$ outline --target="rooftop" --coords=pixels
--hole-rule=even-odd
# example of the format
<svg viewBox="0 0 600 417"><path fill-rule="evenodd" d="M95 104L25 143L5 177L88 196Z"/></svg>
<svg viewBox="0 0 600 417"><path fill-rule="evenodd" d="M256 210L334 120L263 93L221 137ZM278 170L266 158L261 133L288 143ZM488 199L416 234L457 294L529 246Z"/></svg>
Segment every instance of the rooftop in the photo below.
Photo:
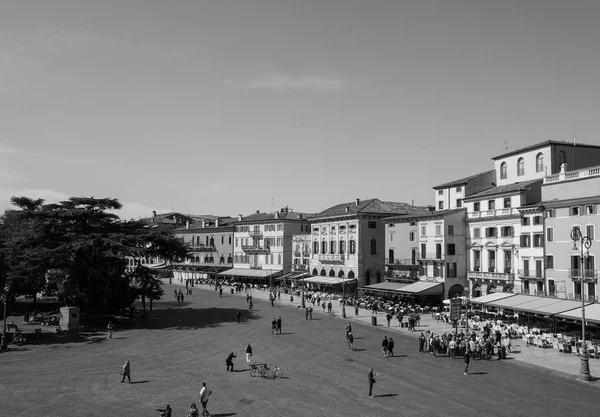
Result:
<svg viewBox="0 0 600 417"><path fill-rule="evenodd" d="M569 141L559 141L549 140L544 142L543 142L518 149L507 152L498 156L492 158L492 160L495 160L509 156L533 150L540 148L549 146L554 145L561 145L568 146L572 145L575 147L580 147L595 148L600 149L600 146L596 145L577 143Z"/></svg>
<svg viewBox="0 0 600 417"><path fill-rule="evenodd" d="M524 190L528 187L536 183L541 185L543 179L534 179L534 180L518 182L516 183L499 186L494 187L481 192L470 196L465 198L464 201L474 200L479 198L484 197L507 193L516 192Z"/></svg>
<svg viewBox="0 0 600 417"><path fill-rule="evenodd" d="M390 215L403 215L428 212L428 207L413 206L407 203L397 202L385 202L378 199L370 199L362 201L358 198L355 202L343 203L329 208L311 217L311 219L324 218L345 215L353 215L361 213L366 213Z"/></svg>
<svg viewBox="0 0 600 417"><path fill-rule="evenodd" d="M389 217L382 220L392 222L395 221L408 221L428 219L436 218L440 218L444 216L454 214L460 212L466 212L466 208L458 208L456 209L442 210L438 211L421 213L417 213L405 215L395 216Z"/></svg>
<svg viewBox="0 0 600 417"><path fill-rule="evenodd" d="M202 220L189 224L189 227L185 226L177 228L173 231L178 232L188 230L198 230L211 229L223 227L232 227L237 220L231 217L223 217L211 216L211 219L204 219L204 228L202 224ZM217 218L219 220L219 224L220 225L216 226L216 222Z"/></svg>
<svg viewBox="0 0 600 417"><path fill-rule="evenodd" d="M468 183L470 181L481 176L483 176L491 173L495 173L495 170L490 170L488 171L469 176L461 179L455 180L450 182L435 186L432 188L435 190L446 188L448 188L460 185L464 185Z"/></svg>
<svg viewBox="0 0 600 417"><path fill-rule="evenodd" d="M313 214L296 212L288 210L283 209L279 212L267 213L263 213L257 212L247 216L242 216L242 220L236 220L235 224L241 224L250 223L271 221L272 222L279 222L283 220L290 221L306 221Z"/></svg>

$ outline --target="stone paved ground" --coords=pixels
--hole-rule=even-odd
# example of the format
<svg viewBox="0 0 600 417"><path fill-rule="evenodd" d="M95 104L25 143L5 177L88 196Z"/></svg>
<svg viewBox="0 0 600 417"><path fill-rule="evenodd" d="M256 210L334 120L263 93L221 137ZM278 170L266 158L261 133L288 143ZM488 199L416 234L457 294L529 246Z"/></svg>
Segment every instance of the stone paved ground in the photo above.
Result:
<svg viewBox="0 0 600 417"><path fill-rule="evenodd" d="M598 386L577 382L572 375L525 364L516 360L472 362L469 376L463 376L463 361L417 353L415 336L403 330L389 329L355 321L357 352L348 351L344 345L345 320L315 312L313 321L305 321L303 313L284 300L272 307L255 292L255 311L248 311L244 298L226 293L221 299L212 289L196 289L183 305L173 302L173 286L167 285L165 300L156 304L154 314L145 322L118 324L114 340L107 340L103 332L90 332L76 338L43 340L43 344L29 345L0 355L0 416L158 416L154 410L170 402L175 416L185 416L190 403L198 400L197 394L204 380L214 392L208 405L213 415L230 416L382 416L395 415L420 416L438 414L468 416L535 416L594 415L597 411ZM250 377L243 359L243 349L246 343L252 343L256 361L277 364L283 368L285 378L276 381ZM383 358L380 352L380 342L384 334L395 337L397 358ZM367 397L366 374L371 365L379 374L374 400ZM134 384L120 384L119 370L125 359L131 360ZM236 372L226 373L224 359L231 350L237 353ZM283 320L283 335L271 335L270 321L280 315ZM237 324L234 315L239 308L244 314L243 323Z"/></svg>

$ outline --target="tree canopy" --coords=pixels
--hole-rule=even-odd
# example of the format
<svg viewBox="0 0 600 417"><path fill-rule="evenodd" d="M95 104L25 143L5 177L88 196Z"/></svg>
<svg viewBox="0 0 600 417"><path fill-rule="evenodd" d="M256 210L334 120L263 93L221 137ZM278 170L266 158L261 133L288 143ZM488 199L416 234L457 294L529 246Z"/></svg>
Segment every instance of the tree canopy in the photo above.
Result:
<svg viewBox="0 0 600 417"><path fill-rule="evenodd" d="M113 211L123 207L119 201L111 198L73 197L59 203L45 204L44 200L25 197L12 197L11 202L17 208L6 211L0 220L0 272L2 279L8 281L12 293L32 296L44 289L54 289L66 305L78 305L85 311L98 314L111 313L129 305L139 295L147 296L151 299L156 299L156 286L144 277L153 271L140 270L136 277L126 273L128 259L133 259L137 268L141 267L140 259L159 257L166 261L184 259L189 254L186 246L167 231L149 228L141 221L123 221Z"/></svg>

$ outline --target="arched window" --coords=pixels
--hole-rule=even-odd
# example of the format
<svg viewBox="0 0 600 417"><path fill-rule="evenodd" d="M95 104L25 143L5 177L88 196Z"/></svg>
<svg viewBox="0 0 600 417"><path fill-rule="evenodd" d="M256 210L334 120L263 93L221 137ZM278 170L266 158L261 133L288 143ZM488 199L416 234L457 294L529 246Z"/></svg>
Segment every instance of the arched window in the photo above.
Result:
<svg viewBox="0 0 600 417"><path fill-rule="evenodd" d="M312 272L312 275L316 276L318 275L318 271L315 267Z"/></svg>
<svg viewBox="0 0 600 417"><path fill-rule="evenodd" d="M298 244L296 244L295 248L295 252L298 253L300 252L300 245Z"/></svg>
<svg viewBox="0 0 600 417"><path fill-rule="evenodd" d="M525 175L525 162L524 158L519 158L517 164L517 175L520 176Z"/></svg>
<svg viewBox="0 0 600 417"><path fill-rule="evenodd" d="M326 272L325 269L322 269L320 275L322 276L326 276Z"/></svg>
<svg viewBox="0 0 600 417"><path fill-rule="evenodd" d="M354 239L352 238L349 243L349 254L355 254L356 252L356 243Z"/></svg>
<svg viewBox="0 0 600 417"><path fill-rule="evenodd" d="M538 153L536 157L536 172L540 172L544 171L544 156L542 153Z"/></svg>
<svg viewBox="0 0 600 417"><path fill-rule="evenodd" d="M232 243L232 237L233 236L229 235L228 240L228 244L231 245Z"/></svg>
<svg viewBox="0 0 600 417"><path fill-rule="evenodd" d="M330 242L330 254L335 254L336 252L336 247L335 240L332 239Z"/></svg>
<svg viewBox="0 0 600 417"><path fill-rule="evenodd" d="M329 277L335 277L335 272L332 268L329 273Z"/></svg>
<svg viewBox="0 0 600 417"><path fill-rule="evenodd" d="M313 253L318 254L319 252L319 242L315 240L313 243Z"/></svg>
<svg viewBox="0 0 600 417"><path fill-rule="evenodd" d="M321 253L323 254L327 254L327 241L325 240L322 241L321 249Z"/></svg>
<svg viewBox="0 0 600 417"><path fill-rule="evenodd" d="M502 179L506 179L507 177L507 164L506 162L502 162L500 168L500 178Z"/></svg>
<svg viewBox="0 0 600 417"><path fill-rule="evenodd" d="M339 252L340 254L344 254L346 250L346 244L345 240L341 239L339 243Z"/></svg>
<svg viewBox="0 0 600 417"><path fill-rule="evenodd" d="M282 255L280 254L278 254L278 264L281 265L282 263Z"/></svg>
<svg viewBox="0 0 600 417"><path fill-rule="evenodd" d="M348 278L350 279L354 279L355 277L355 275L353 271L350 271L348 274Z"/></svg>
<svg viewBox="0 0 600 417"><path fill-rule="evenodd" d="M210 245L209 244L209 236L206 236L206 246Z"/></svg>
<svg viewBox="0 0 600 417"><path fill-rule="evenodd" d="M343 270L340 270L338 274L339 279L340 278L343 278L345 274Z"/></svg>
<svg viewBox="0 0 600 417"><path fill-rule="evenodd" d="M559 160L558 158L559 166L559 170L561 166L561 165L565 163L566 163L566 155L564 151L561 151L559 154Z"/></svg>
<svg viewBox="0 0 600 417"><path fill-rule="evenodd" d="M200 246L199 245L201 244L200 237L201 236L197 236L196 241L196 245ZM193 242L193 239L192 240Z"/></svg>
<svg viewBox="0 0 600 417"><path fill-rule="evenodd" d="M274 264L274 256L272 253L270 256L270 264Z"/></svg>
<svg viewBox="0 0 600 417"><path fill-rule="evenodd" d="M211 235L210 240L210 246L214 246L214 239Z"/></svg>
<svg viewBox="0 0 600 417"><path fill-rule="evenodd" d="M224 244L224 237L225 236L221 235L221 244Z"/></svg>
<svg viewBox="0 0 600 417"><path fill-rule="evenodd" d="M370 242L370 251L371 255L376 255L377 253L377 243L375 238L372 238Z"/></svg>
<svg viewBox="0 0 600 417"><path fill-rule="evenodd" d="M221 255L220 258L220 263L223 264L225 263L225 260L224 255Z"/></svg>

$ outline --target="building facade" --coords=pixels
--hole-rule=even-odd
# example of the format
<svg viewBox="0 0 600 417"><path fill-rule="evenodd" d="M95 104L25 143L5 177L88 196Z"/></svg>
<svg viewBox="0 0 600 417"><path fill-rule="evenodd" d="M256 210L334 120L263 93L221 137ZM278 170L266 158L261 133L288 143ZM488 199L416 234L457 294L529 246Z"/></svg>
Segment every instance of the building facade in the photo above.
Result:
<svg viewBox="0 0 600 417"><path fill-rule="evenodd" d="M447 210L460 208L464 207L464 199L472 195L496 186L496 171L492 170L433 187L435 195L435 210Z"/></svg>

